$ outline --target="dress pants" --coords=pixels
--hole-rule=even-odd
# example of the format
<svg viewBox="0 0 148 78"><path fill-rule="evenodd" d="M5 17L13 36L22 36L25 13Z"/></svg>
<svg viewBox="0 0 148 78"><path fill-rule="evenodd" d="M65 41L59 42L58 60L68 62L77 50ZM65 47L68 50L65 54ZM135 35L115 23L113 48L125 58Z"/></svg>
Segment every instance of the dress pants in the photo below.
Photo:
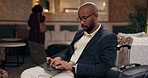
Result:
<svg viewBox="0 0 148 78"><path fill-rule="evenodd" d="M22 72L21 77L22 78L74 78L74 76L72 72L71 71L61 70L47 71L42 68L43 67L37 66L35 67L34 67L27 69L26 70Z"/></svg>

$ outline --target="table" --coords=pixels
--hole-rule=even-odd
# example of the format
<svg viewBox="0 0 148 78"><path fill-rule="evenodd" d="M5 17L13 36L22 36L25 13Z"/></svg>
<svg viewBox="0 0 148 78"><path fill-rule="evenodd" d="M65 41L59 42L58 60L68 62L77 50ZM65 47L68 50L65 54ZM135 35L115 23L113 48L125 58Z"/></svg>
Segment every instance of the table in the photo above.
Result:
<svg viewBox="0 0 148 78"><path fill-rule="evenodd" d="M26 45L26 43L20 42L12 42L10 43L6 42L4 43L0 43L0 47L9 48L18 48L22 47ZM23 58L22 56L23 60L21 63L19 60L19 53L21 52L17 51L17 57L16 55L17 61L16 62L12 62L12 63L16 63L17 65L18 66L19 66L24 63L24 54L22 53ZM4 60L2 65L4 65L3 69L5 67L5 63L7 63L7 59L6 61L7 57L7 52L6 55L5 60Z"/></svg>
<svg viewBox="0 0 148 78"><path fill-rule="evenodd" d="M5 41L13 41L11 42L17 41L21 41L23 39L19 38L3 38L0 40Z"/></svg>
<svg viewBox="0 0 148 78"><path fill-rule="evenodd" d="M144 64L148 65L148 43L144 43L146 44L132 44L131 49L130 62L131 63L139 63L143 65L146 65Z"/></svg>

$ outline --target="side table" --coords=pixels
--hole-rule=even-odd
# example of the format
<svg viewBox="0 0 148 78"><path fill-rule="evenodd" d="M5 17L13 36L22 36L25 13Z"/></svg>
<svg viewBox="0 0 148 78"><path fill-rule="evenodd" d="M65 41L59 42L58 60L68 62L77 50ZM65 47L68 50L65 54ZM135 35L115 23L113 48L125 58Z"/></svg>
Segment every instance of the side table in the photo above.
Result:
<svg viewBox="0 0 148 78"><path fill-rule="evenodd" d="M12 42L10 43L0 43L0 47L9 48L18 48L22 47L26 45L26 43L18 42ZM22 62L20 62L19 57L20 53L18 49L17 51L17 56L16 54L17 61L15 62L10 62L18 65L15 66L19 66L24 63L24 57L24 53L22 53L23 58L22 56L23 60ZM5 69L5 63L10 63L6 61L8 60L6 60L7 58L7 51L6 53L5 60L4 60L2 65L4 65L3 68Z"/></svg>
<svg viewBox="0 0 148 78"><path fill-rule="evenodd" d="M17 41L21 41L23 39L19 38L3 38L0 40L4 41L13 42Z"/></svg>

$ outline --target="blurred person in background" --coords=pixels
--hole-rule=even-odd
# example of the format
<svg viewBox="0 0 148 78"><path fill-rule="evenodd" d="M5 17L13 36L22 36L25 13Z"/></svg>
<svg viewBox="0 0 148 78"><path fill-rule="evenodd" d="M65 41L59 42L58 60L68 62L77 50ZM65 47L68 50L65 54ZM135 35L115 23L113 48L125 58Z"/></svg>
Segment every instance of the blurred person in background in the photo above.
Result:
<svg viewBox="0 0 148 78"><path fill-rule="evenodd" d="M30 29L29 34L28 40L31 41L33 41L39 43L44 44L45 38L45 32L40 32L40 28L39 23L41 23L45 22L45 16L42 15L43 9L41 5L36 5L32 8L32 12L29 18L28 23Z"/></svg>

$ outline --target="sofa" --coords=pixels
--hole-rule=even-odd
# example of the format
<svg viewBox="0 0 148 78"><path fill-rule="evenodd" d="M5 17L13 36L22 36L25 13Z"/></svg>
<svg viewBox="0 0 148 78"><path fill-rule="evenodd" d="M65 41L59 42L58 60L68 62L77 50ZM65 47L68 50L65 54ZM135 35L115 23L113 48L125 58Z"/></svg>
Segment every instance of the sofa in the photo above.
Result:
<svg viewBox="0 0 148 78"><path fill-rule="evenodd" d="M45 32L45 48L46 50L48 46L54 44L70 44L76 32L64 30L65 31L49 31Z"/></svg>
<svg viewBox="0 0 148 78"><path fill-rule="evenodd" d="M63 31L49 31L45 32L45 48L46 50L48 46L54 44L70 44L76 32L77 31L71 31L65 30ZM27 29L17 29L16 32L16 38L20 38L25 39L27 40L28 38L29 30Z"/></svg>

